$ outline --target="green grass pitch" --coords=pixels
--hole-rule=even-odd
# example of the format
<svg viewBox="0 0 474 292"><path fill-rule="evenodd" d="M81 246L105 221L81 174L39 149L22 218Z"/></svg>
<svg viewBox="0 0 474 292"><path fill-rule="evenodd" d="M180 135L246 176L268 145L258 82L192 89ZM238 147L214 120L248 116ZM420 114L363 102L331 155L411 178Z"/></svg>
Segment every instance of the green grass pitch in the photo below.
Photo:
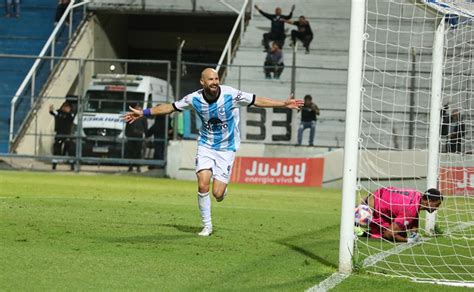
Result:
<svg viewBox="0 0 474 292"><path fill-rule="evenodd" d="M340 191L323 189L231 184L228 197L221 203L213 202L213 219L215 234L208 238L197 237L200 221L196 200L196 182L122 175L98 175L0 171L0 290L14 291L19 290L224 290L268 290L301 291L313 286L336 271L338 262ZM374 276L360 271L338 286L335 290L392 290L444 291L457 289L425 284L416 284L406 280Z"/></svg>

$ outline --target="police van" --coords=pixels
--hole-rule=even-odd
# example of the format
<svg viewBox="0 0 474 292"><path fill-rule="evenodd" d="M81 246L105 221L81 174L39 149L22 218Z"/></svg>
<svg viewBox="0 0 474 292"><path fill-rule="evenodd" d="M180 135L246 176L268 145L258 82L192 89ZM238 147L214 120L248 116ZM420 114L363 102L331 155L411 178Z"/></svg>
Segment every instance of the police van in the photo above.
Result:
<svg viewBox="0 0 474 292"><path fill-rule="evenodd" d="M82 156L89 157L126 158L126 144L127 138L125 134L126 123L120 118L124 113L128 111L129 106L139 106L142 108L148 108L158 104L172 101L173 94L170 84L166 81L155 77L135 75L113 74L98 74L93 77L86 91L83 110L82 125ZM148 127L152 126L153 120L148 120ZM77 119L75 123L77 126Z"/></svg>

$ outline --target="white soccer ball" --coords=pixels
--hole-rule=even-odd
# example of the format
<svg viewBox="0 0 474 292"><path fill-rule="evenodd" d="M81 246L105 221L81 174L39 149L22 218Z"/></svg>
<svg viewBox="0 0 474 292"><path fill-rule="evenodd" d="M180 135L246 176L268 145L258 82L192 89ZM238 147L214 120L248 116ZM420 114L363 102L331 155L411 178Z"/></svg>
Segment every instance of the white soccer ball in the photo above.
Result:
<svg viewBox="0 0 474 292"><path fill-rule="evenodd" d="M355 208L355 224L359 226L368 226L370 223L372 219L373 215L372 211L370 207L364 204L361 204Z"/></svg>

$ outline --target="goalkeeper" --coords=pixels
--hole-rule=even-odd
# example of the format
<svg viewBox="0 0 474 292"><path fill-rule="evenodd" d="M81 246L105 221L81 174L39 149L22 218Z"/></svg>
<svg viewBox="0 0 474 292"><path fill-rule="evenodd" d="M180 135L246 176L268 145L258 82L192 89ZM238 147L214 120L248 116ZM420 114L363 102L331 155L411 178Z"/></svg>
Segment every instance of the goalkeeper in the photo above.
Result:
<svg viewBox="0 0 474 292"><path fill-rule="evenodd" d="M364 199L365 203L368 204L373 211L373 217L370 223L370 236L373 238L383 238L391 241L412 243L418 241L419 237L417 233L419 217L419 212L425 210L430 213L437 211L443 200L443 196L439 190L432 188L423 193L413 189L404 189L393 187L384 187L376 190L375 192Z"/></svg>

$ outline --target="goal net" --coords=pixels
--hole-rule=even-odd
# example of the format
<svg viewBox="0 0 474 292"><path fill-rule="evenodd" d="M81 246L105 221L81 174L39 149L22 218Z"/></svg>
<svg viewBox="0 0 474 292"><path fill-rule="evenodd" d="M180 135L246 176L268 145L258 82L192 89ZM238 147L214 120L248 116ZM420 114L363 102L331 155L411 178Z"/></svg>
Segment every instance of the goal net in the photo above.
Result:
<svg viewBox="0 0 474 292"><path fill-rule="evenodd" d="M363 266L368 272L398 277L406 277L416 281L425 281L466 286L474 285L474 140L473 129L474 101L472 97L473 84L473 27L474 5L471 1L399 0L366 0L365 5L365 15L364 40L359 128L356 204L379 188L391 186L402 188L413 188L423 192L430 187L439 188L444 195L444 200L439 210L429 217L426 211L419 211L419 233L423 239L415 244L395 243L389 240L373 238L369 235L356 237L352 264Z"/></svg>

